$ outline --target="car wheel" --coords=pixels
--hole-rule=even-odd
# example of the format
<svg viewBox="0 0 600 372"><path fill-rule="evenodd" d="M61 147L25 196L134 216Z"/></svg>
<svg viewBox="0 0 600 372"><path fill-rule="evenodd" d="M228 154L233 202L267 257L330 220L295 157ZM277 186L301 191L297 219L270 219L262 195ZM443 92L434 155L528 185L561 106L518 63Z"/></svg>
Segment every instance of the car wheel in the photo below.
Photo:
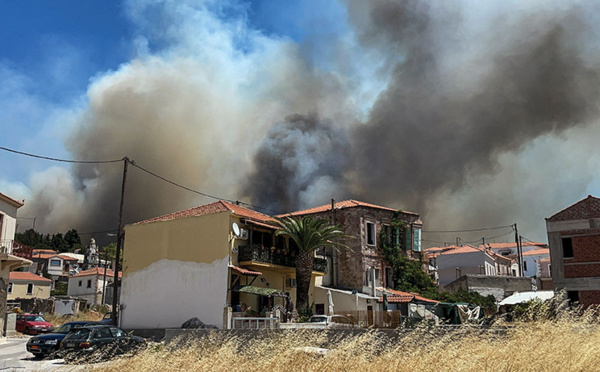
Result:
<svg viewBox="0 0 600 372"><path fill-rule="evenodd" d="M42 359L46 356L43 354L34 354L34 358L37 359Z"/></svg>

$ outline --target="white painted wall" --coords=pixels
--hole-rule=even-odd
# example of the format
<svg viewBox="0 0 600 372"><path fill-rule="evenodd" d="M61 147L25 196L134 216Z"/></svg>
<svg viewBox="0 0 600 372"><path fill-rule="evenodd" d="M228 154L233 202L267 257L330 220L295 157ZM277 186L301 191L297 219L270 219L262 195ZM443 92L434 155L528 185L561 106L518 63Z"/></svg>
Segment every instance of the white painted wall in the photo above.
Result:
<svg viewBox="0 0 600 372"><path fill-rule="evenodd" d="M89 275L85 276L70 277L68 285L68 295L71 296L86 299L88 305L100 304L102 297L103 283L103 276L99 275ZM88 280L91 280L91 288L87 288ZM107 276L107 285L111 281ZM83 285L79 286L79 281L81 281Z"/></svg>
<svg viewBox="0 0 600 372"><path fill-rule="evenodd" d="M0 240L14 240L14 236L16 229L17 208L10 204L9 204L2 200L0 200L0 212L3 216L2 220L2 225L0 229Z"/></svg>
<svg viewBox="0 0 600 372"><path fill-rule="evenodd" d="M62 276L63 274L63 269L64 263L63 259L58 256L54 257L52 257L48 259L47 268L48 274L56 276ZM57 266L53 266L51 265L52 261L59 261L59 265Z"/></svg>
<svg viewBox="0 0 600 372"><path fill-rule="evenodd" d="M545 254L535 255L531 255L523 256L524 264L525 262L527 267L524 271L524 276L531 277L535 276L537 273L537 261L542 258L546 258L549 257L549 253Z"/></svg>
<svg viewBox="0 0 600 372"><path fill-rule="evenodd" d="M121 314L121 324L123 328L130 329L165 328L179 328L187 320L193 317L198 317L202 322L222 328L223 324L223 313L227 298L228 268L229 256L222 259L218 259L209 264L174 260L162 259L145 268L129 274L123 282L123 286L120 301L125 307Z"/></svg>

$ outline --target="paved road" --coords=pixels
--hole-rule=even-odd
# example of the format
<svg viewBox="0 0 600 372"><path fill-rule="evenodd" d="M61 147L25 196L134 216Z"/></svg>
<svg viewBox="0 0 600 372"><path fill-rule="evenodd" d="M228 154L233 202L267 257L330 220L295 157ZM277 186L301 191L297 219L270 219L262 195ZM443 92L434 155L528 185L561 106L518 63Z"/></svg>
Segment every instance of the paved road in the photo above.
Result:
<svg viewBox="0 0 600 372"><path fill-rule="evenodd" d="M82 366L77 366L65 365L62 359L50 360L36 360L33 355L27 352L25 344L30 337L22 338L9 338L4 342L0 342L0 372L35 371L80 371L86 368Z"/></svg>

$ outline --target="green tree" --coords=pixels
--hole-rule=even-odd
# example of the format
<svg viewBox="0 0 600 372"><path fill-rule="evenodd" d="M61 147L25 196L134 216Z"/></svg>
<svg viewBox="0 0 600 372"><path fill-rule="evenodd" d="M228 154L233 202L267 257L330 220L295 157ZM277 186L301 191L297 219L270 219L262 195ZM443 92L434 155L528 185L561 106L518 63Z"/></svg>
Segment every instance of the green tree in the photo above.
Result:
<svg viewBox="0 0 600 372"><path fill-rule="evenodd" d="M55 289L51 292L51 296L66 296L68 292L68 283L64 282L60 282L59 281L55 282Z"/></svg>
<svg viewBox="0 0 600 372"><path fill-rule="evenodd" d="M116 243L111 243L108 245L103 247L101 253L100 259L110 261L112 264L115 260L116 256L116 250L117 248ZM123 252L121 248L121 250L119 266L122 267L123 261Z"/></svg>
<svg viewBox="0 0 600 372"><path fill-rule="evenodd" d="M61 233L56 233L58 234L53 235L51 240L51 244L54 250L58 252L67 252L69 248L67 241L66 241Z"/></svg>
<svg viewBox="0 0 600 372"><path fill-rule="evenodd" d="M298 254L296 255L297 309L305 309L309 307L308 299L314 259L314 253L318 248L325 247L331 247L336 249L347 246L336 239L347 238L340 226L329 224L328 220L324 219L314 219L306 215L300 219L288 217L275 219L280 226L275 235L286 235L295 242L298 248Z"/></svg>
<svg viewBox="0 0 600 372"><path fill-rule="evenodd" d="M65 234L64 239L66 242L68 246L68 250L69 252L73 252L84 247L81 241L81 239L76 229L71 229Z"/></svg>

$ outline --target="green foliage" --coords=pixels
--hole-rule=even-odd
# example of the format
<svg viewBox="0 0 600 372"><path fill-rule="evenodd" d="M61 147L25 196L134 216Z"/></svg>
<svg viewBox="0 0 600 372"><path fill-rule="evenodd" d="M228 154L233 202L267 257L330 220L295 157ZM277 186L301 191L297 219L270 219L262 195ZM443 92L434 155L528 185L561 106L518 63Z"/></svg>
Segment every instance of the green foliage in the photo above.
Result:
<svg viewBox="0 0 600 372"><path fill-rule="evenodd" d="M298 321L299 323L308 322L309 318L314 315L312 308L312 306L308 306L306 307L299 308L297 309L298 313Z"/></svg>
<svg viewBox="0 0 600 372"><path fill-rule="evenodd" d="M463 302L469 303L474 305L479 306L483 309L494 312L496 311L496 300L493 295L483 296L476 292L469 292L462 288L460 288L456 293L442 292L438 293L437 296L431 297L432 298L441 301L454 303Z"/></svg>
<svg viewBox="0 0 600 372"><path fill-rule="evenodd" d="M117 248L116 243L111 243L108 245L103 247L102 250L101 257L99 258L110 261L111 263L115 261L116 255L116 250ZM123 256L122 247L121 249L119 263L120 267L122 267L123 261Z"/></svg>
<svg viewBox="0 0 600 372"><path fill-rule="evenodd" d="M29 229L24 232L15 234L15 240L20 243L30 246L34 249L41 249L54 250L58 252L73 252L77 249L82 249L83 245L77 231L74 229L69 230L64 236L60 233L55 234L51 236L50 234L45 235L32 229Z"/></svg>
<svg viewBox="0 0 600 372"><path fill-rule="evenodd" d="M66 296L68 292L68 283L66 282L57 282L59 281L55 282L55 287L53 291L51 291L51 296Z"/></svg>

